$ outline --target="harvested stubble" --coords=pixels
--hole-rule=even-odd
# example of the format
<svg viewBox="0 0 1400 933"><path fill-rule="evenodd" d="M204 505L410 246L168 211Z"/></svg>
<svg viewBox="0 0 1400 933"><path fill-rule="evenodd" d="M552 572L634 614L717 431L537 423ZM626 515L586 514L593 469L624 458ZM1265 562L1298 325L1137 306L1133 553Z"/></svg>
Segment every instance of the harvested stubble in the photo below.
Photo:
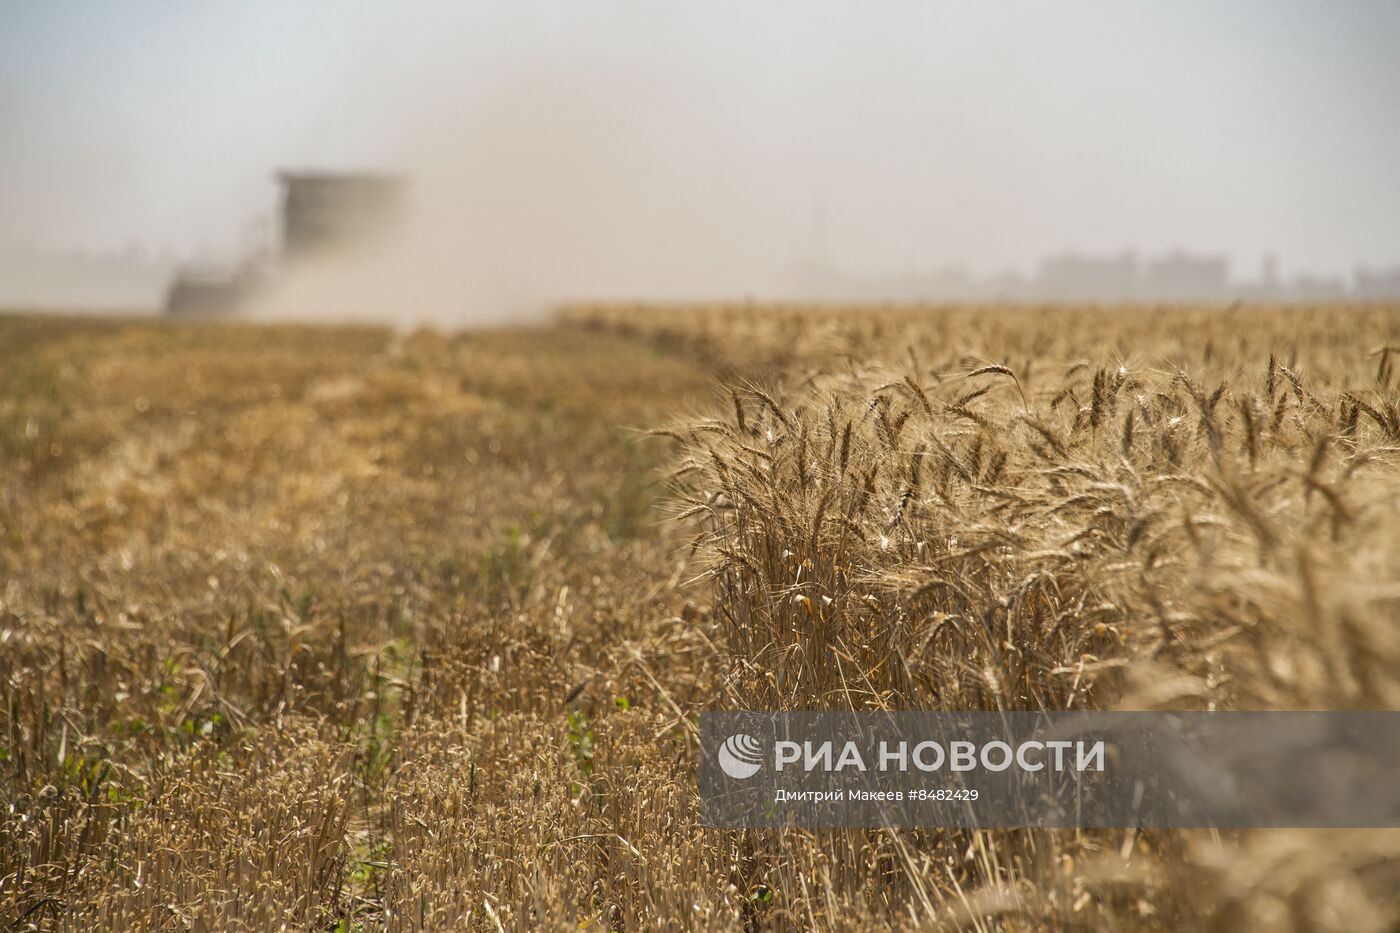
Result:
<svg viewBox="0 0 1400 933"><path fill-rule="evenodd" d="M537 330L400 338L375 330L150 325L0 318L0 640L0 919L20 928L224 929L833 928L1390 929L1400 914L1400 835L1388 832L1121 833L707 832L696 827L694 716L702 708L1395 708L1400 699L1400 394L1391 377L1400 310L1327 307L1259 310L578 308ZM653 517L665 459L671 458L670 523ZM669 445L618 429L668 423Z"/></svg>

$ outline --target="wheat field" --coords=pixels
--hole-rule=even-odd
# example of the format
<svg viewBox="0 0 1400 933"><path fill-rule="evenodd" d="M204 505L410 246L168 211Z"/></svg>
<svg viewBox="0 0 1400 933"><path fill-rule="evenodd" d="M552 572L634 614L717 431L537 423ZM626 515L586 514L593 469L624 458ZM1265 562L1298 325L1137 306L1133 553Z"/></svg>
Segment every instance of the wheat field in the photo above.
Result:
<svg viewBox="0 0 1400 933"><path fill-rule="evenodd" d="M698 826L696 716L703 709L1400 709L1400 306L1280 308L1035 308L571 307L539 327L403 334L367 328L0 316L0 924L20 930L321 930L1038 929L1385 931L1400 927L1400 831L719 831Z"/></svg>

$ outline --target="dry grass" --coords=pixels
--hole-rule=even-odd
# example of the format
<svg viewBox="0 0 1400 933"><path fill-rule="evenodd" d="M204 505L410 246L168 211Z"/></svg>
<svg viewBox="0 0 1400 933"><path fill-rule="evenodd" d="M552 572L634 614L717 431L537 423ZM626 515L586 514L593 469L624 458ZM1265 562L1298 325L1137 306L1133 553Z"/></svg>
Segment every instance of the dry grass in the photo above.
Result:
<svg viewBox="0 0 1400 933"><path fill-rule="evenodd" d="M399 337L378 330L186 326L0 317L0 920L21 929L871 928L1392 929L1400 918L1400 835L1389 832L715 832L696 827L694 714L707 707L877 709L1400 708L1400 389L1391 375L1400 341L1400 309L1149 310L622 308L573 308L540 330Z"/></svg>

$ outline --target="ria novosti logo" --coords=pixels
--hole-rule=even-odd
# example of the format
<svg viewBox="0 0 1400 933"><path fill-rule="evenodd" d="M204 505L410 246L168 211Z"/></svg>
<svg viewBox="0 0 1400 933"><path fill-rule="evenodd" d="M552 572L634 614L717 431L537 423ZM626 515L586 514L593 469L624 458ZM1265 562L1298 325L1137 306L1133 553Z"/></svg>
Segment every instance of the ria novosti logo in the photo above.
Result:
<svg viewBox="0 0 1400 933"><path fill-rule="evenodd" d="M859 772L961 772L981 770L994 773L1016 769L1025 772L1102 772L1106 770L1106 741L1028 740L1014 744L998 739L987 741L954 740L950 741L925 740L916 742L880 740L877 758L868 757L877 749L862 750L855 741L839 742L830 739L804 742L780 740L773 744L773 770L779 774L789 770L830 773ZM729 735L719 746L716 757L723 773L733 780L747 780L763 768L763 744L750 733L738 732Z"/></svg>
<svg viewBox="0 0 1400 933"><path fill-rule="evenodd" d="M1057 828L1193 827L1230 829L1335 826L1400 828L1400 794L1390 776L1400 772L1400 710L1319 712L927 711L705 711L700 714L701 759L698 777L703 825L723 828L793 826L826 827Z"/></svg>
<svg viewBox="0 0 1400 933"><path fill-rule="evenodd" d="M721 770L730 778L741 780L750 778L761 769L762 751L759 741L752 736L744 733L737 733L729 736L722 744L717 756Z"/></svg>

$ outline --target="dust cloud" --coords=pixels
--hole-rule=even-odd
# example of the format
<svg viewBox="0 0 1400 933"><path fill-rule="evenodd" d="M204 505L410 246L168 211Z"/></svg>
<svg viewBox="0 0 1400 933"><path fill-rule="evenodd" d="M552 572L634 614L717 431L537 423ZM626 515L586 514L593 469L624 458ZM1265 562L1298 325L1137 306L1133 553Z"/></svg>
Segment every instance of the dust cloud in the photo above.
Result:
<svg viewBox="0 0 1400 933"><path fill-rule="evenodd" d="M554 2L501 4L422 0L409 4L170 3L164 0L69 4L8 0L0 32L0 307L156 307L153 284L176 266L205 273L194 294L247 296L244 313L258 317L371 320L451 326L526 318L562 301L813 299L832 301L1327 300L1400 296L1400 122L1394 121L1400 63L1387 40L1400 26L1400 12L1384 5L1286 6L1259 0L1230 4L919 4ZM404 211L377 241L293 264L279 245L274 174L282 169L391 172L406 179Z"/></svg>
<svg viewBox="0 0 1400 933"><path fill-rule="evenodd" d="M383 128L393 145L383 167L405 178L402 208L372 239L302 261L279 263L266 277L247 310L253 317L395 321L403 325L485 323L532 318L557 304L580 300L694 300L760 294L774 287L773 275L760 256L746 255L726 242L726 215L743 213L745 195L705 165L717 141L704 139L704 129L677 119L682 103L642 83L589 71L548 70L517 78L482 99L447 101L424 94L413 99L397 125Z"/></svg>

